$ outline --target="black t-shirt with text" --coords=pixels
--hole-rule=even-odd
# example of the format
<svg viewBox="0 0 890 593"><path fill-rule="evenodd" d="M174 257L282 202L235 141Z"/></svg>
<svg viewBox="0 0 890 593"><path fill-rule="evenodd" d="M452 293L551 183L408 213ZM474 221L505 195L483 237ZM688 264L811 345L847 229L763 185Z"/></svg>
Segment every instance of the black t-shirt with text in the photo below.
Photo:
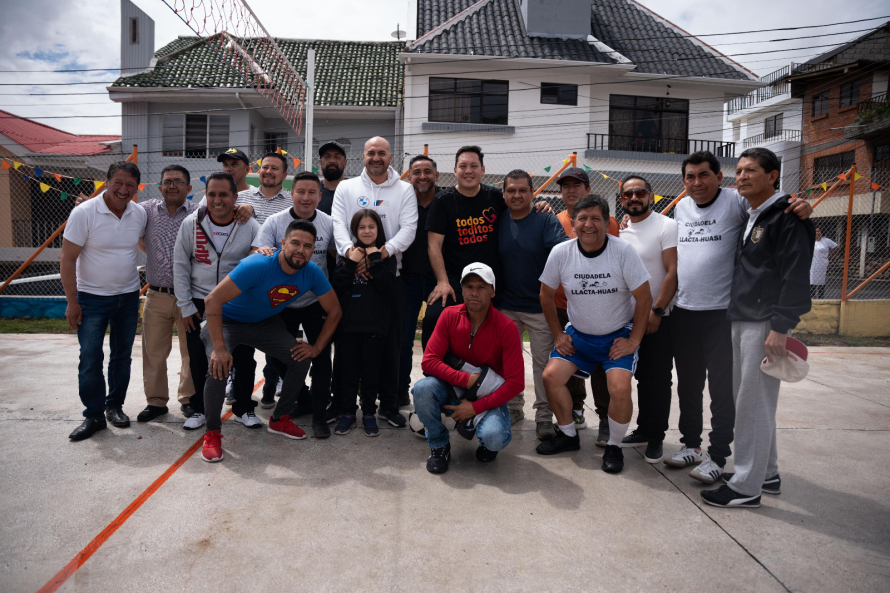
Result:
<svg viewBox="0 0 890 593"><path fill-rule="evenodd" d="M438 193L431 205L426 224L426 230L444 235L443 255L446 271L450 276L459 276L465 266L475 262L487 264L492 268L496 275L500 275L500 263L497 232L499 220L506 208L502 193L499 189L483 184L475 197L465 197L453 187L444 189Z"/></svg>

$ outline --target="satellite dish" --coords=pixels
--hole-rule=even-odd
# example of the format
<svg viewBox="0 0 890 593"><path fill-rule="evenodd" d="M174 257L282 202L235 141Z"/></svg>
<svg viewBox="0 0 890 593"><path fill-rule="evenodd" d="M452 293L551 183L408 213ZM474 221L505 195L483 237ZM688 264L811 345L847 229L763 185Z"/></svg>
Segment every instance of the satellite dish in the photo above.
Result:
<svg viewBox="0 0 890 593"><path fill-rule="evenodd" d="M400 25L398 23L397 25L397 29L391 33L391 37L392 37L399 40L405 38L407 35L406 31L400 29Z"/></svg>

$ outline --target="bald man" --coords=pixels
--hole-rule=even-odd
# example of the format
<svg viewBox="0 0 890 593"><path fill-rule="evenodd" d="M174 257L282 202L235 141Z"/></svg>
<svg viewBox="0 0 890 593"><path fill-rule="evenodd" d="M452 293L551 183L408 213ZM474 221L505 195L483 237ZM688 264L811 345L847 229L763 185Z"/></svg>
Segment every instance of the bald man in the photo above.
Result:
<svg viewBox="0 0 890 593"><path fill-rule="evenodd" d="M412 185L400 180L399 174L391 166L393 157L390 143L383 137L373 137L364 144L363 157L364 169L359 177L341 181L335 192L331 214L337 251L340 256L348 257L356 239L349 230L352 217L361 209L375 210L381 218L386 240L381 252L383 258L396 257L400 270L402 253L412 244L415 236L418 215L416 199ZM402 278L397 275L396 288L396 298L392 304L391 321L386 343L386 351L381 371L378 398L380 402L378 416L398 428L404 427L408 421L398 411L397 399L398 383L398 363L400 350L401 321L404 314L405 288ZM365 275L366 270L362 261L358 267L358 274Z"/></svg>

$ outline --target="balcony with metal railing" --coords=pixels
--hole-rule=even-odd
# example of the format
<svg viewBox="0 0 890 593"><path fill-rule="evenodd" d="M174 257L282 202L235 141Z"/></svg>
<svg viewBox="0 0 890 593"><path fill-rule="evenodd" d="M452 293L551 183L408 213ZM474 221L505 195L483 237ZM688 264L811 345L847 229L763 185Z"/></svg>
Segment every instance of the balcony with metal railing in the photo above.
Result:
<svg viewBox="0 0 890 593"><path fill-rule="evenodd" d="M743 144L743 149L760 146L765 146L773 143L786 141L795 142L801 142L801 131L786 129L773 132L758 134L744 139Z"/></svg>
<svg viewBox="0 0 890 593"><path fill-rule="evenodd" d="M890 102L888 102L888 92L860 101L858 105L858 114L853 124L844 127L844 137L848 139L861 139L865 140L872 139L885 135L890 131Z"/></svg>
<svg viewBox="0 0 890 593"><path fill-rule="evenodd" d="M735 98L727 103L727 109L729 116L744 110L770 99L784 95L790 96L790 82L787 77L791 74L793 63L760 78L761 82L769 83L766 86L756 89L743 96Z"/></svg>
<svg viewBox="0 0 890 593"><path fill-rule="evenodd" d="M694 152L708 150L717 156L735 157L735 143L716 140L705 140L681 138L651 137L588 133L587 150L609 150L669 154L690 154Z"/></svg>

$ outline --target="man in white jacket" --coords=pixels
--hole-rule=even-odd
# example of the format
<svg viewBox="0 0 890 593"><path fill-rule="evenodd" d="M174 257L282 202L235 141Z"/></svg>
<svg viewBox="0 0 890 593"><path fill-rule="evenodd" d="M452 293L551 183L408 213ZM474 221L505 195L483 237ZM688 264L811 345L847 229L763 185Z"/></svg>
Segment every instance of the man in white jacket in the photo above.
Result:
<svg viewBox="0 0 890 593"><path fill-rule="evenodd" d="M412 186L400 180L399 175L391 166L392 154L390 143L383 137L374 137L365 142L363 154L364 169L360 176L342 181L335 191L331 214L333 221L336 248L339 255L347 258L355 241L349 230L351 220L355 213L362 209L370 209L376 211L382 220L386 241L381 251L383 258L396 257L401 268L401 256L414 240L418 217L416 197ZM404 313L405 291L401 278L397 278L395 299L380 380L379 393L380 406L378 415L396 427L404 427L407 421L397 410L398 362L400 349L401 321ZM364 266L360 265L358 271L365 274Z"/></svg>

